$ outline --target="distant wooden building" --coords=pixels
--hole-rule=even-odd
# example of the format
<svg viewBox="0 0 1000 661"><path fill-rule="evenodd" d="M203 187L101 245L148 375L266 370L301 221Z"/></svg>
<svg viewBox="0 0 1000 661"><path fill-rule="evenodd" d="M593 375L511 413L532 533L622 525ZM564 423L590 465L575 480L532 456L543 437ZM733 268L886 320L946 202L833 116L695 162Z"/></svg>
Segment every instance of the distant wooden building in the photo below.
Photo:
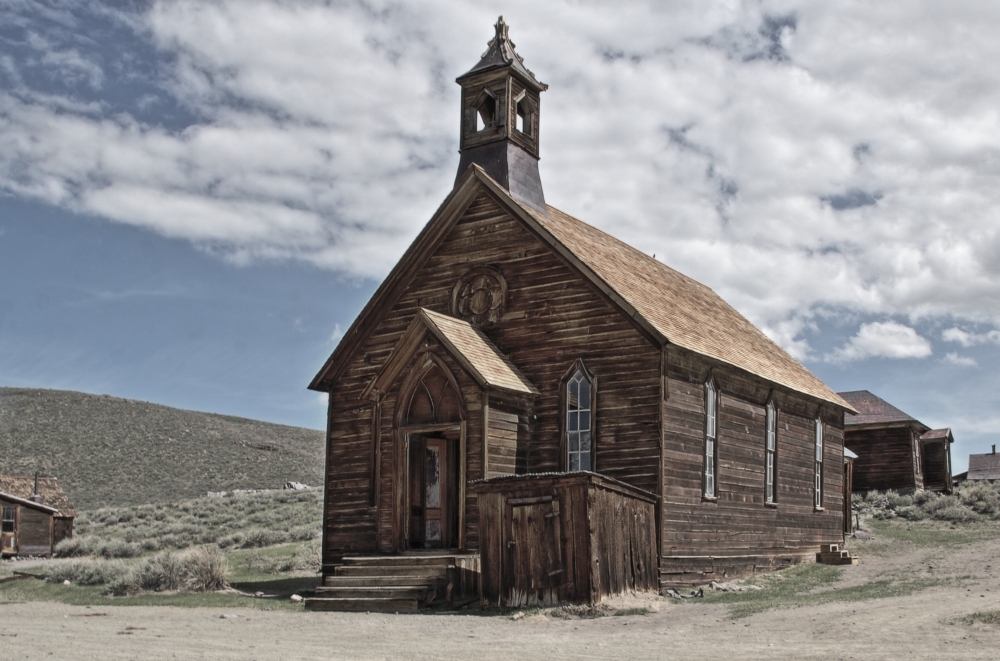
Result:
<svg viewBox="0 0 1000 661"><path fill-rule="evenodd" d="M996 446L994 443L991 453L981 454L970 454L969 458L967 475L965 475L965 479L973 481L982 480L1000 480L1000 455L996 451Z"/></svg>
<svg viewBox="0 0 1000 661"><path fill-rule="evenodd" d="M858 455L853 467L853 489L857 492L892 489L899 491L929 490L950 493L952 486L950 447L954 440L950 429L934 430L869 391L862 390L839 393L858 413L845 415L844 428L844 445Z"/></svg>
<svg viewBox="0 0 1000 661"><path fill-rule="evenodd" d="M0 532L0 554L5 556L16 555L51 555L54 547L61 540L73 536L73 524L76 514L67 496L54 477L0 476L0 513L2 517L2 528Z"/></svg>
<svg viewBox="0 0 1000 661"><path fill-rule="evenodd" d="M512 605L574 599L597 601L608 593L686 584L766 570L813 559L820 546L843 540L843 416L849 405L707 287L545 202L538 172L540 93L546 89L522 63L501 19L482 61L457 80L461 87L461 162L455 187L361 313L309 387L329 394L322 586L310 608L400 609L434 595L454 595L481 568L484 602Z"/></svg>

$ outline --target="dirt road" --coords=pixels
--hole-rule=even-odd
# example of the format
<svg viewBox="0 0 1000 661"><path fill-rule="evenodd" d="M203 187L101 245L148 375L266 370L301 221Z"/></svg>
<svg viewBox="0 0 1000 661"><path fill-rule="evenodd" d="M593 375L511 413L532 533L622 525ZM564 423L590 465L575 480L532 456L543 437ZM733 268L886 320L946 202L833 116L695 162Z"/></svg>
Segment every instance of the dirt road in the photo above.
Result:
<svg viewBox="0 0 1000 661"><path fill-rule="evenodd" d="M44 602L0 603L0 659L67 659L80 661L206 659L216 660L347 659L526 659L549 661L564 659L706 659L728 661L748 659L935 659L1000 659L1000 624L962 624L960 617L979 611L1000 609L1000 542L985 540L951 549L935 546L872 548L863 565L846 569L839 583L822 589L862 585L888 575L933 576L941 582L935 587L903 596L859 601L841 601L772 610L741 619L730 619L726 605L680 602L657 598L644 602L659 610L647 615L566 620L537 615L514 621L507 617L472 615L392 615L157 607L83 607Z"/></svg>

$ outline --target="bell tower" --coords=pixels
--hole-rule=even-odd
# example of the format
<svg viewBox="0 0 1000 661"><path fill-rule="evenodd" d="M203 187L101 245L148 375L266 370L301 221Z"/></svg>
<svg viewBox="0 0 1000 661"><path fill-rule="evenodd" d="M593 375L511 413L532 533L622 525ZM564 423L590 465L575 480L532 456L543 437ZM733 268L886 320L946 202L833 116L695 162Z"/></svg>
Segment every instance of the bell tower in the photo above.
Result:
<svg viewBox="0 0 1000 661"><path fill-rule="evenodd" d="M540 93L547 89L523 63L508 35L508 26L501 15L495 26L495 34L478 64L455 80L462 87L461 102L460 164L457 179L461 177L471 164L478 164L516 199L547 215L547 211L538 170Z"/></svg>

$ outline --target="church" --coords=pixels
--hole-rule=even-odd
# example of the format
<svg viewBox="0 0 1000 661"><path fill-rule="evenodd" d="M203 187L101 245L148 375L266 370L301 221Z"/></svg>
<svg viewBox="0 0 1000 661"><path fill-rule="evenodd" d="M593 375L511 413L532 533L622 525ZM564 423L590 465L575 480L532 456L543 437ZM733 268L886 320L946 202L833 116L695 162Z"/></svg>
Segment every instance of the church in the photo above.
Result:
<svg viewBox="0 0 1000 661"><path fill-rule="evenodd" d="M689 585L776 569L816 558L820 547L844 541L844 415L852 407L706 286L547 203L539 173L542 93L548 88L523 64L502 17L479 63L456 80L461 88L460 164L453 189L378 289L308 387L329 394L323 539L323 583L308 608L408 611L436 603L478 599L484 604L510 606L576 601L595 603L606 595Z"/></svg>

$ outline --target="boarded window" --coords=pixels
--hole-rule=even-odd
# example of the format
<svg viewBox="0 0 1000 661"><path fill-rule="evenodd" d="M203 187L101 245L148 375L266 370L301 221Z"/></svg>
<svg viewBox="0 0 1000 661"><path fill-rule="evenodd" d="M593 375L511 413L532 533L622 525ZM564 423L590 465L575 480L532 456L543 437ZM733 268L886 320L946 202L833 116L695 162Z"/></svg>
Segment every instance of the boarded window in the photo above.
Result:
<svg viewBox="0 0 1000 661"><path fill-rule="evenodd" d="M592 413L591 406L592 385L582 371L577 370L566 384L567 424L568 471L592 470Z"/></svg>
<svg viewBox="0 0 1000 661"><path fill-rule="evenodd" d="M776 452L776 433L777 429L776 420L776 410L773 403L769 401L766 408L766 430L765 453L765 502L770 503L775 503Z"/></svg>
<svg viewBox="0 0 1000 661"><path fill-rule="evenodd" d="M822 422L818 417L815 422L815 459L814 482L814 506L821 509L823 505L823 436L824 430Z"/></svg>
<svg viewBox="0 0 1000 661"><path fill-rule="evenodd" d="M706 423L704 469L704 496L709 497L715 497L717 490L716 462L717 458L717 403L718 393L714 383L711 379L705 384L706 398Z"/></svg>

